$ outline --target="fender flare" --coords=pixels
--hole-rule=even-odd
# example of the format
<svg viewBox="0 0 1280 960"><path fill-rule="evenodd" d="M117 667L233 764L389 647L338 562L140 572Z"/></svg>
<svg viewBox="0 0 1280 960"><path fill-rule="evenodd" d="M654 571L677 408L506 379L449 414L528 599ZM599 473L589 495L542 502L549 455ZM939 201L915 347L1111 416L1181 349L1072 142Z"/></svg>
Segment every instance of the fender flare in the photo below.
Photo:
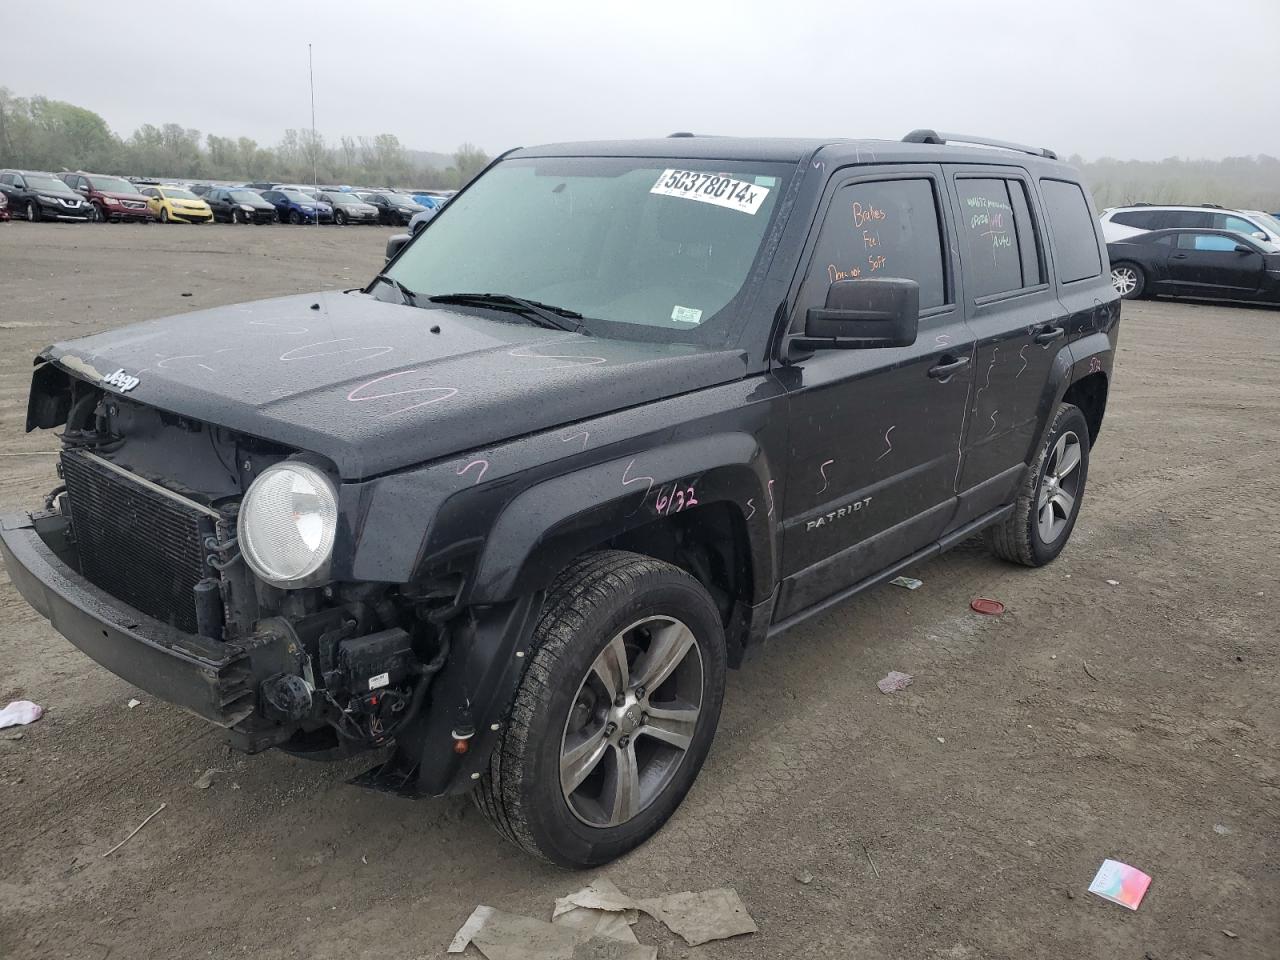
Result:
<svg viewBox="0 0 1280 960"><path fill-rule="evenodd" d="M744 602L757 603L769 596L779 559L772 504L774 479L756 438L743 432L728 432L677 441L549 479L524 490L507 504L490 528L465 599L470 604L493 604L545 589L571 559L609 539L660 519L656 505L662 497L666 517L720 503L727 504L743 522L751 558L751 593ZM677 498L680 505L693 498L697 504L672 509L665 500Z"/></svg>

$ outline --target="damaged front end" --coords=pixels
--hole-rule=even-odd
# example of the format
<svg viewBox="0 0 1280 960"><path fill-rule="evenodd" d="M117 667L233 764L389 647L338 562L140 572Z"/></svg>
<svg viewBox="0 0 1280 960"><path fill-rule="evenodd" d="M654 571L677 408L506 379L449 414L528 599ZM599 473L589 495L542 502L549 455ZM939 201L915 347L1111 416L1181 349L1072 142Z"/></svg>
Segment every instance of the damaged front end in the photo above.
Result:
<svg viewBox="0 0 1280 960"><path fill-rule="evenodd" d="M62 482L46 499L44 511L0 517L0 546L11 578L24 597L79 649L126 680L221 727L234 745L250 753L274 746L323 758L383 747L410 736L422 750L432 683L450 660L450 620L456 617L461 578L446 571L417 585L353 582L339 576L352 549L351 504L359 491L336 481L328 464L304 452L146 406L46 362L35 371L27 428L64 427L58 469ZM443 752L470 736L465 698L443 721L451 733ZM444 792L457 777L457 764L447 759L432 792ZM416 778L420 754L396 761L402 784ZM287 550L271 540L279 533Z"/></svg>

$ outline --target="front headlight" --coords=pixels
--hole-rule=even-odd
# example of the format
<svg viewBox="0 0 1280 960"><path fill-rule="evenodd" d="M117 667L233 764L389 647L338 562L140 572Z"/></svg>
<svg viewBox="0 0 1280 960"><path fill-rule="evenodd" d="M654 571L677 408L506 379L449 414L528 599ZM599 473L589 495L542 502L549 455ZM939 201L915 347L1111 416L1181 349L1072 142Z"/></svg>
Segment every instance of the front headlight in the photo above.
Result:
<svg viewBox="0 0 1280 960"><path fill-rule="evenodd" d="M306 581L327 565L333 546L337 524L336 492L330 480L317 468L298 462L284 462L268 468L254 480L242 501L238 519L238 538L246 562L263 579L282 587L306 585Z"/></svg>
<svg viewBox="0 0 1280 960"><path fill-rule="evenodd" d="M241 204L240 208L242 211L251 213L254 212L254 207L250 205L246 204Z"/></svg>
<svg viewBox="0 0 1280 960"><path fill-rule="evenodd" d="M48 203L53 204L58 202L58 198L52 196L44 195L38 195L38 199L44 201Z"/></svg>

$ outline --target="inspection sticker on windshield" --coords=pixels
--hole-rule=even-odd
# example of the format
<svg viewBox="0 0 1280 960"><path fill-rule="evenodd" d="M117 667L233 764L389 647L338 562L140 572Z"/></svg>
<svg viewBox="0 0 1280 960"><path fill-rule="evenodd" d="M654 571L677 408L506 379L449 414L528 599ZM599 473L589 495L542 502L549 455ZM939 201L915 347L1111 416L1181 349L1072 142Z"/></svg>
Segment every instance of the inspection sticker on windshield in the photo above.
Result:
<svg viewBox="0 0 1280 960"><path fill-rule="evenodd" d="M700 323L702 311L699 309L677 305L672 308L671 320L675 322L694 324Z"/></svg>
<svg viewBox="0 0 1280 960"><path fill-rule="evenodd" d="M770 189L751 182L735 179L725 174L668 169L663 171L649 193L684 198L720 206L754 215L768 196Z"/></svg>

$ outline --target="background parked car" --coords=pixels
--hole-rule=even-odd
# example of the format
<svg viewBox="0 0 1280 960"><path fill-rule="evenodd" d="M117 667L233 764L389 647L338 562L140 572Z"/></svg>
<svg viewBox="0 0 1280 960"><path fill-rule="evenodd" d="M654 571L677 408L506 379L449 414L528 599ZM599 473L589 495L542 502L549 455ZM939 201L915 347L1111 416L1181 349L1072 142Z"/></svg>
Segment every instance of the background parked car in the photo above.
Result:
<svg viewBox="0 0 1280 960"><path fill-rule="evenodd" d="M1280 232L1242 211L1230 210L1215 206L1160 206L1140 205L1105 209L1100 217L1105 239L1109 243L1126 239L1147 231L1166 229L1226 230L1249 234L1260 240L1280 243Z"/></svg>
<svg viewBox="0 0 1280 960"><path fill-rule="evenodd" d="M407 195L385 191L383 192L372 192L363 198L378 209L380 222L387 225L400 226L408 224L415 215L426 209Z"/></svg>
<svg viewBox="0 0 1280 960"><path fill-rule="evenodd" d="M1113 287L1127 300L1149 295L1270 302L1280 303L1280 246L1237 232L1222 230L1184 230L1171 229L1143 233L1125 240L1108 243Z"/></svg>
<svg viewBox="0 0 1280 960"><path fill-rule="evenodd" d="M137 186L122 178L81 172L60 174L61 179L90 203L94 218L100 222L118 222L127 221L151 223L155 217Z"/></svg>
<svg viewBox="0 0 1280 960"><path fill-rule="evenodd" d="M414 215L408 224L410 236L415 236L438 214L440 207L429 207Z"/></svg>
<svg viewBox="0 0 1280 960"><path fill-rule="evenodd" d="M363 201L353 194L340 192L334 193L325 192L319 195L320 201L330 204L333 209L334 223L377 224L379 220L379 211L377 207Z"/></svg>
<svg viewBox="0 0 1280 960"><path fill-rule="evenodd" d="M212 212L215 221L224 221L235 224L244 223L265 224L275 222L277 218L275 206L256 192L245 188L230 188L214 187L204 197Z"/></svg>
<svg viewBox="0 0 1280 960"><path fill-rule="evenodd" d="M212 211L206 202L188 190L172 185L161 185L143 188L142 194L148 198L148 207L164 222L208 223L213 221Z"/></svg>
<svg viewBox="0 0 1280 960"><path fill-rule="evenodd" d="M263 198L274 205L280 220L294 224L311 223L316 221L318 216L320 223L333 222L333 208L330 204L320 202L306 194L290 190L269 190L262 194Z"/></svg>
<svg viewBox="0 0 1280 960"><path fill-rule="evenodd" d="M32 223L41 220L86 221L93 218L91 205L64 182L50 173L18 170L0 171L0 191L7 195L11 209Z"/></svg>
<svg viewBox="0 0 1280 960"><path fill-rule="evenodd" d="M250 189L260 192L276 189L281 185L277 182L259 181L244 184L244 187Z"/></svg>
<svg viewBox="0 0 1280 960"><path fill-rule="evenodd" d="M8 200L7 196L2 192L0 192L0 222L5 222L10 220L10 216Z"/></svg>

